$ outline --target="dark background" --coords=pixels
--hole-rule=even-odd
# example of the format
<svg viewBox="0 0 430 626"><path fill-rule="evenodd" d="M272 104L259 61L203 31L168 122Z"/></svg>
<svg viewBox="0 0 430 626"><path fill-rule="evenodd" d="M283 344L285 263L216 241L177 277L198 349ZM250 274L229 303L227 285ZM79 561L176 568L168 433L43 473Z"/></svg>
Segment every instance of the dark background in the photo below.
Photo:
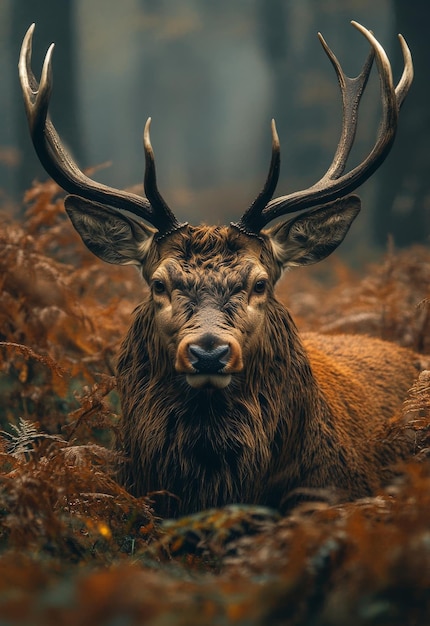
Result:
<svg viewBox="0 0 430 626"><path fill-rule="evenodd" d="M358 73L367 53L367 43L349 23L352 18L373 30L391 58L396 81L401 74L402 62L396 34L402 31L412 49L416 78L402 111L396 144L385 164L360 191L365 206L344 250L355 260L365 260L379 248L385 248L389 233L398 247L430 240L430 158L427 146L430 124L428 103L430 52L428 31L429 1L349 0L220 0L216 2L160 0L64 0L0 0L0 70L2 77L0 106L0 185L3 201L18 214L22 211L22 195L34 178L45 179L30 143L17 75L17 60L22 39L30 23L35 22L33 68L37 77L48 45L54 40L54 88L51 111L57 129L82 167L111 163L94 175L98 180L123 189L141 183L143 170L142 131L147 116L152 115L152 139L157 159L160 189L181 220L219 222L236 219L253 199L265 179L270 157L270 119L275 116L283 150L282 173L277 195L310 185L321 176L331 161L338 139L341 120L340 99L335 75L315 35L320 30L350 76ZM364 100L353 164L370 148L377 132L379 109L378 85L375 72Z"/></svg>

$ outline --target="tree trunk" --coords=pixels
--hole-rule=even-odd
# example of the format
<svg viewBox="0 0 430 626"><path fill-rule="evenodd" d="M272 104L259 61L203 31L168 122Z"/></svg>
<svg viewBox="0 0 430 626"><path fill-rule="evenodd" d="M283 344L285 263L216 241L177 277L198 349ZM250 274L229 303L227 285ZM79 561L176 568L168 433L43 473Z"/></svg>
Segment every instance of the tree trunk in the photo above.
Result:
<svg viewBox="0 0 430 626"><path fill-rule="evenodd" d="M429 83L430 41L428 31L428 26L430 15L430 3L426 0L412 0L406 4L403 0L394 1L396 24L395 32L401 32L405 37L413 56L415 75L414 81L400 116L399 130L393 150L382 170L382 180L375 215L375 231L378 244L386 246L387 233L392 233L396 246L406 246L414 242L427 242L430 234L430 153L427 143L430 124L430 109L428 105ZM394 64L394 74L397 80L401 71L402 63L398 42L393 40L393 52L391 56L397 60Z"/></svg>

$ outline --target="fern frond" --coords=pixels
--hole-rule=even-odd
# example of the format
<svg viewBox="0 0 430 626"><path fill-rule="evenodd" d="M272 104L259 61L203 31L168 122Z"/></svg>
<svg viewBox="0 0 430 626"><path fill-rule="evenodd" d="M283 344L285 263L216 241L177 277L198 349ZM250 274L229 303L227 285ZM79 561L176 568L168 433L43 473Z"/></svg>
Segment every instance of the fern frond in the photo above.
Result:
<svg viewBox="0 0 430 626"><path fill-rule="evenodd" d="M65 442L60 436L40 432L37 423L21 418L17 425L11 423L10 427L15 432L9 433L5 430L0 431L0 435L7 441L6 447L7 453L19 459L25 459L34 451L38 442L48 439L59 442Z"/></svg>

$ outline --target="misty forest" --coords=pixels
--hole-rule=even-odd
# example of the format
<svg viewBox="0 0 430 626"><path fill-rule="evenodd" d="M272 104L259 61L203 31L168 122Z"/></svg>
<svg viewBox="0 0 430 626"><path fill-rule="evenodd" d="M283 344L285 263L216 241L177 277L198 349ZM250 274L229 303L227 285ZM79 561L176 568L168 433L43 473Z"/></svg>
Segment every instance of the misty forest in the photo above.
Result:
<svg viewBox="0 0 430 626"><path fill-rule="evenodd" d="M245 0L208 2L161 0L68 0L0 0L0 120L0 626L100 625L107 626L157 625L422 626L430 621L430 154L426 144L430 132L428 3L423 0L399 1ZM237 221L263 187L270 161L270 120L275 117L283 156L276 196L307 188L320 179L332 161L342 128L342 103L335 72L317 38L320 31L349 77L359 75L368 53L368 43L350 23L353 19L373 32L388 54L397 84L404 67L397 34L402 32L412 52L415 77L401 111L395 143L385 162L358 191L363 207L341 247L322 263L286 272L277 285L276 296L291 312L300 332L315 331L332 336L347 333L378 337L414 351L422 370L404 399L398 434L412 442L410 455L393 465L389 480L371 495L346 501L334 491L321 489L286 512L273 507L234 502L172 519L156 514L156 494L133 495L118 478L119 453L114 444L124 430L116 374L117 357L136 307L149 290L135 268L106 264L86 249L64 210L65 191L46 174L32 146L18 75L20 47L29 25L35 23L32 66L38 79L47 49L55 41L50 116L65 145L82 170L99 183L143 195L144 158L142 132L149 115L159 187L181 222L223 224ZM362 161L374 144L381 116L378 73L373 67L360 109L357 133L348 168Z"/></svg>

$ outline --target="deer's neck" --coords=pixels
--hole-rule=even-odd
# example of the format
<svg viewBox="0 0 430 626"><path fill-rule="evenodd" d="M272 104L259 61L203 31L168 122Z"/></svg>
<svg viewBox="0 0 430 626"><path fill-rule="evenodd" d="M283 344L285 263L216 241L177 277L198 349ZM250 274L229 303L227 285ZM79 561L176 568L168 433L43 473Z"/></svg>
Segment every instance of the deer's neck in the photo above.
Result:
<svg viewBox="0 0 430 626"><path fill-rule="evenodd" d="M149 321L138 315L124 344L118 367L119 383L122 400L124 439L130 448L124 451L131 458L136 492L144 493L164 488L180 496L185 510L193 503L196 509L237 501L258 502L265 475L277 470L276 464L288 462L288 441L296 454L300 434L307 431L306 422L313 413L311 403L315 403L315 385L307 357L288 312L280 306L270 312L266 333L248 352L247 367L224 389L193 389L167 365L168 355L160 355L157 362L164 365L159 370L149 355L157 350L150 343L155 335Z"/></svg>

